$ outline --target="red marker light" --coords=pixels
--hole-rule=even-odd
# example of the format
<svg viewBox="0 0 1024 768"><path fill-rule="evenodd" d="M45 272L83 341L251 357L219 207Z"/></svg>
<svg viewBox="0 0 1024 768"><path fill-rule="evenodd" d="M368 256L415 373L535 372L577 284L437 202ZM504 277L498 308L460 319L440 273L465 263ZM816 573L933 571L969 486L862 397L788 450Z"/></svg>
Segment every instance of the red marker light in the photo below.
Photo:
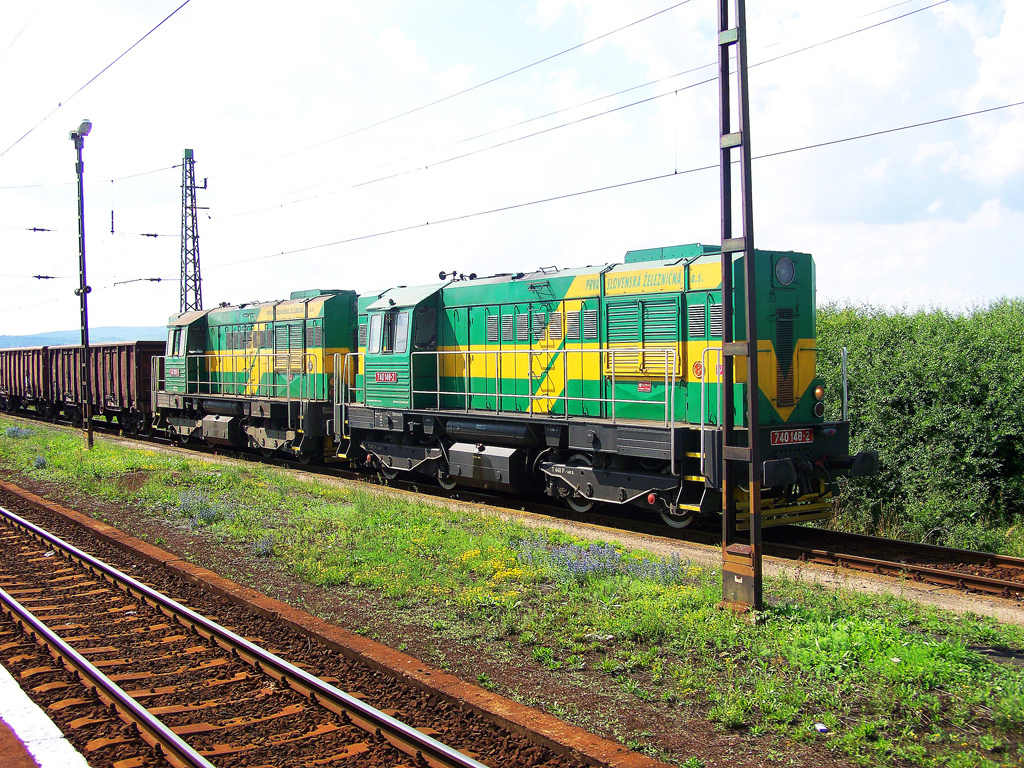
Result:
<svg viewBox="0 0 1024 768"><path fill-rule="evenodd" d="M650 505L654 505L656 502L657 498L655 494L654 493L650 493L647 498L648 502Z"/></svg>

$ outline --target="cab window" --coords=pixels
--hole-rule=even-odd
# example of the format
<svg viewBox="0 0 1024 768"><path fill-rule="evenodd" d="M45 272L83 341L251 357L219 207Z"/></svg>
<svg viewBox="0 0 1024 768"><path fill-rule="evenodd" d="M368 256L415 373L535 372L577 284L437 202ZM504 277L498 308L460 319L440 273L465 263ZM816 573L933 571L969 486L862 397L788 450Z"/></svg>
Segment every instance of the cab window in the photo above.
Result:
<svg viewBox="0 0 1024 768"><path fill-rule="evenodd" d="M409 320L409 312L388 311L384 313L371 316L368 336L367 353L387 353L403 354L408 351Z"/></svg>
<svg viewBox="0 0 1024 768"><path fill-rule="evenodd" d="M169 332L166 350L166 356L184 356L186 353L186 338L187 328L178 327Z"/></svg>
<svg viewBox="0 0 1024 768"><path fill-rule="evenodd" d="M381 332L383 315L372 315L370 318L370 324L367 345L366 349L367 353L378 353L380 350Z"/></svg>
<svg viewBox="0 0 1024 768"><path fill-rule="evenodd" d="M394 352L399 354L407 352L409 324L409 312L400 312L395 316L394 331Z"/></svg>
<svg viewBox="0 0 1024 768"><path fill-rule="evenodd" d="M436 345L436 312L432 307L426 306L421 306L416 310L415 317L414 346L417 349L433 349Z"/></svg>

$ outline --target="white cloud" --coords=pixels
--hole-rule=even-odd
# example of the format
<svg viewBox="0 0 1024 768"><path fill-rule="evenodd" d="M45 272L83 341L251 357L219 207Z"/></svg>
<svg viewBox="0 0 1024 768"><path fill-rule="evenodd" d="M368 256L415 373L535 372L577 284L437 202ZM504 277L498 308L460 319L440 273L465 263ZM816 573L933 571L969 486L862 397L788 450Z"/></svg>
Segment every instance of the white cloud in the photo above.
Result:
<svg viewBox="0 0 1024 768"><path fill-rule="evenodd" d="M390 118L668 7L656 1L541 0L523 5L400 4L314 0L288 8L260 0L244 4L190 4L0 160L0 187L37 182L56 186L0 192L0 271L5 303L0 309L0 333L76 327L77 304L72 293L77 257L73 150L66 133L86 115L95 122L85 150L88 252L95 290L90 307L94 324L159 324L177 308L177 284L144 282L100 290L123 277L177 276L180 245L175 238L143 238L126 232L177 234L180 224L180 170L173 169L112 184L104 179L175 165L186 146L196 150L198 176L210 176L210 189L199 194L211 217L200 220L205 296L209 302L270 298L310 286L368 289L395 283L430 282L439 270L496 271L616 261L626 249L718 239L718 172L695 173L442 225L437 221L717 163L717 93L714 84L685 88L715 74L712 67L470 142L466 138L715 61L714 5L696 0L537 67L395 120ZM949 306L1021 289L1020 261L1009 247L1023 235L1024 112L1019 109L758 161L754 171L758 244L815 252L823 296ZM756 154L881 130L1019 99L1024 10L1008 0L960 0L752 70L752 143ZM5 105L0 152L180 3L50 0L0 62L0 99ZM749 7L751 64L925 6L922 0L891 8L874 0L829 4L779 0ZM454 156L679 88L679 93L449 163ZM17 3L0 8L0 29L20 30L30 12ZM354 242L283 256L274 254L355 238ZM29 274L68 275L63 281L36 281ZM116 234L109 234L110 209L116 210Z"/></svg>

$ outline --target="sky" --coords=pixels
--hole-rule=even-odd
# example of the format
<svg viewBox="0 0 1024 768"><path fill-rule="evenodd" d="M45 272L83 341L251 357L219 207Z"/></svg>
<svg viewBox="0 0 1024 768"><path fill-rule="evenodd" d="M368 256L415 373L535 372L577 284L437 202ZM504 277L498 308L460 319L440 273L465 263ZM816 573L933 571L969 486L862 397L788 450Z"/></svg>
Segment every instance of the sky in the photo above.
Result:
<svg viewBox="0 0 1024 768"><path fill-rule="evenodd" d="M440 271L489 274L620 262L626 250L720 240L719 179L717 165L716 4L713 0L490 0L309 0L288 4L260 1L23 0L0 8L0 336L78 328L78 236L75 152L69 133L86 117L94 124L83 148L90 325L162 325L179 307L182 151L194 149L198 194L203 306L285 298L293 289L351 289L361 292L435 282ZM1013 0L770 0L747 0L755 243L759 248L811 252L816 258L818 299L888 307L965 309L1024 294L1024 104L1024 60L1024 3Z"/></svg>

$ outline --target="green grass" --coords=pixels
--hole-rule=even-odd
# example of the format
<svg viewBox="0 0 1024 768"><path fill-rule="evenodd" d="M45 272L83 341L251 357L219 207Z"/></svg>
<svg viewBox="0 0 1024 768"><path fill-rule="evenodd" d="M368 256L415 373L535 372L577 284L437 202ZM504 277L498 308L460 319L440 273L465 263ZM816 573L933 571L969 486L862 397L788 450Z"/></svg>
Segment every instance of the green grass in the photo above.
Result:
<svg viewBox="0 0 1024 768"><path fill-rule="evenodd" d="M519 663L535 665L554 676L587 673L622 692L625 701L661 702L679 710L680 722L702 713L723 728L795 742L818 742L861 765L970 766L1021 765L1024 724L1024 670L978 653L988 647L1024 654L1024 631L979 616L955 615L892 597L863 596L789 578L766 579L767 608L753 623L716 608L721 592L721 571L681 561L659 561L611 544L583 542L553 530L533 531L517 524L369 493L345 491L315 480L301 481L284 471L255 465L223 465L116 447L102 440L87 454L78 432L32 425L28 435L9 435L13 422L0 418L0 465L27 477L55 482L74 494L90 494L164 516L194 536L214 536L247 547L254 557L272 558L308 582L326 587L344 584L378 594L396 617L429 614L437 633L503 644Z"/></svg>

